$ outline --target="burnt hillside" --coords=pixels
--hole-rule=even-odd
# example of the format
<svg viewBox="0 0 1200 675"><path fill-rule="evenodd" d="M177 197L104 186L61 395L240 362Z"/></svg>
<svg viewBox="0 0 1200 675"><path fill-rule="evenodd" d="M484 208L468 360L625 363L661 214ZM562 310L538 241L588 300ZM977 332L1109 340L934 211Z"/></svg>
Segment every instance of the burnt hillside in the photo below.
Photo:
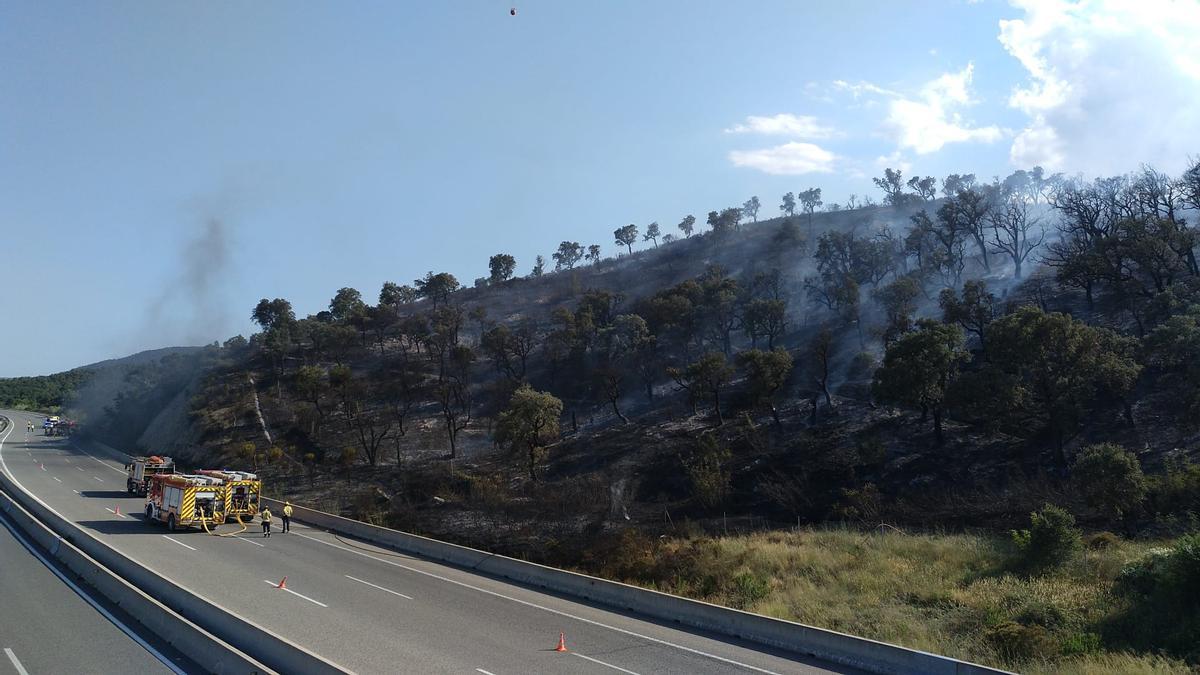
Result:
<svg viewBox="0 0 1200 675"><path fill-rule="evenodd" d="M745 222L737 208L711 214L705 231L608 259L586 256L586 247L566 241L558 250L559 271L515 279L503 256L493 257L492 276L464 289L451 275L430 273L412 285L386 284L377 302L354 289L340 289L325 313L298 319L285 299L264 300L254 312L264 332L222 348L224 360L191 395L192 438L179 448L152 448L209 463L255 465L288 493L341 510L508 552L542 551L544 559L568 560L599 533L628 526L679 528L685 521L719 528L827 521L1009 527L1046 502L1066 505L1094 524L1128 528L1165 527L1194 507L1195 497L1166 487L1190 479L1200 401L1195 387L1200 281L1193 224L1200 170L1175 178L1145 172L1092 183L1024 171L987 186L951 176L942 199L906 193L898 182L883 206ZM1105 442L1118 443L1162 489L1122 509L1120 524L1080 482L1073 468L1088 447ZM531 414L553 419L532 433L520 422Z"/></svg>

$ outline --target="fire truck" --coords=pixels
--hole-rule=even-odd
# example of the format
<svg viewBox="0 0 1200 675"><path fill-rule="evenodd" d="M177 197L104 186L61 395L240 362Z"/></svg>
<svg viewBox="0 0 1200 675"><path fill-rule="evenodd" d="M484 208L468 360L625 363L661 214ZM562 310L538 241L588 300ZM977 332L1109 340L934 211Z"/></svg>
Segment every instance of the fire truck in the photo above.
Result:
<svg viewBox="0 0 1200 675"><path fill-rule="evenodd" d="M258 513L262 484L255 473L226 470L197 470L197 474L222 480L225 518L231 520L238 518L252 520Z"/></svg>
<svg viewBox="0 0 1200 675"><path fill-rule="evenodd" d="M149 457L134 457L125 467L127 474L127 490L130 495L145 496L149 489L150 477L157 474L175 474L175 466L172 458L164 456L151 456Z"/></svg>
<svg viewBox="0 0 1200 675"><path fill-rule="evenodd" d="M171 532L183 527L217 525L225 523L225 488L221 479L209 476L186 474L151 474L145 509L146 519L165 523Z"/></svg>

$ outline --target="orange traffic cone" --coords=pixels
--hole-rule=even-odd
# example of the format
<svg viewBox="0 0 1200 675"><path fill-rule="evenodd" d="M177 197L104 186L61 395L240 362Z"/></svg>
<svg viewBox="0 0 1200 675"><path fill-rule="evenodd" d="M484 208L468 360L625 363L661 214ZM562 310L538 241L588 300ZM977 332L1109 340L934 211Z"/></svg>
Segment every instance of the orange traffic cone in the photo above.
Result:
<svg viewBox="0 0 1200 675"><path fill-rule="evenodd" d="M560 639L558 644L554 651L558 652L567 652L568 650L565 644L565 633L560 632Z"/></svg>
<svg viewBox="0 0 1200 675"><path fill-rule="evenodd" d="M287 577L286 575L276 587L278 589L286 589L286 581Z"/></svg>
<svg viewBox="0 0 1200 675"><path fill-rule="evenodd" d="M121 514L119 504L116 506L114 511L115 515L120 516Z"/></svg>
<svg viewBox="0 0 1200 675"><path fill-rule="evenodd" d="M40 463L39 466L41 470L45 471L44 463Z"/></svg>

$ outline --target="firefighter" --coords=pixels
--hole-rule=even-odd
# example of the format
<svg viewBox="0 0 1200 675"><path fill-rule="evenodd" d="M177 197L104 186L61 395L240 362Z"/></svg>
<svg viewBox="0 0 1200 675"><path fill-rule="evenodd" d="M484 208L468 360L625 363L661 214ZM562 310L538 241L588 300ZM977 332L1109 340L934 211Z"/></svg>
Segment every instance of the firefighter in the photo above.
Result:
<svg viewBox="0 0 1200 675"><path fill-rule="evenodd" d="M290 521L293 511L289 501L285 503L282 513L282 527L281 532L286 533L290 531Z"/></svg>
<svg viewBox="0 0 1200 675"><path fill-rule="evenodd" d="M261 513L262 528L264 537L269 537L271 534L271 526L272 516L269 507L264 507Z"/></svg>

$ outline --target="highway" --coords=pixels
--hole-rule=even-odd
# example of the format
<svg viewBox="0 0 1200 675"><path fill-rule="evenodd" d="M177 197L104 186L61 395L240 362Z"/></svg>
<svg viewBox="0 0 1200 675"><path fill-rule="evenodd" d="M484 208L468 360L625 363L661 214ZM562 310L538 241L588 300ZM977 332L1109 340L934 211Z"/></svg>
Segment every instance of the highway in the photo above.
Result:
<svg viewBox="0 0 1200 675"><path fill-rule="evenodd" d="M71 574L49 559L26 537L4 513L0 511L0 674L75 673L161 673L186 672L191 669L188 661L151 637L138 634L136 624L101 598L96 598L70 581ZM23 426L11 435L24 434Z"/></svg>
<svg viewBox="0 0 1200 675"><path fill-rule="evenodd" d="M164 526L142 521L143 500L126 495L123 464L87 451L73 440L26 433L26 420L40 426L40 417L6 410L16 429L0 448L0 469L55 511L128 556L203 597L356 673L461 673L495 675L526 673L681 673L857 673L839 665L800 660L747 643L667 625L415 557L356 542L346 542L326 532L293 523L292 534L275 534L267 540L254 530L235 537L215 537L198 530L168 534ZM565 633L569 652L555 652L560 632ZM275 588L286 575L286 590ZM227 524L222 533L237 529Z"/></svg>

